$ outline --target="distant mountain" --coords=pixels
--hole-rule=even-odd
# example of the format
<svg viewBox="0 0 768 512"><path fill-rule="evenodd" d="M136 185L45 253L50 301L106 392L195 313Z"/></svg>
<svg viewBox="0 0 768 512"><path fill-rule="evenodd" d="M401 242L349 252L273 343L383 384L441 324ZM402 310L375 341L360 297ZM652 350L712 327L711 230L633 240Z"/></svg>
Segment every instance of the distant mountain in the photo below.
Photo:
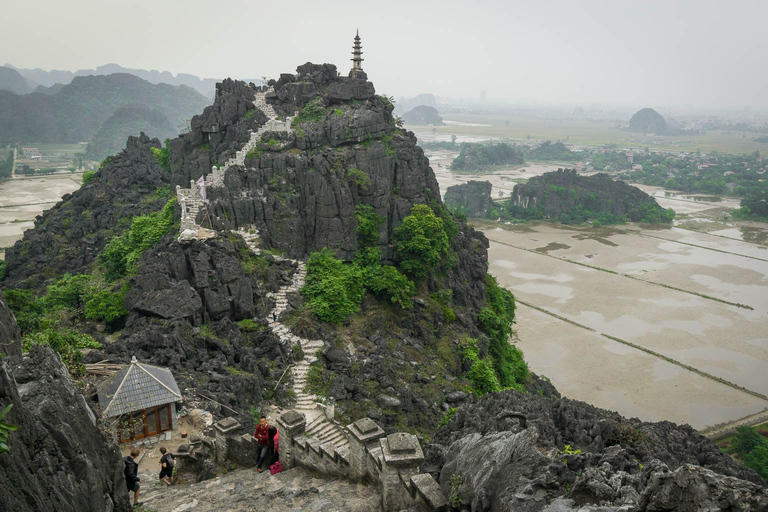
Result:
<svg viewBox="0 0 768 512"><path fill-rule="evenodd" d="M437 102L433 94L427 93L422 93L413 98L406 98L402 97L396 101L394 113L398 115L402 115L407 112L419 106L427 106L435 108L437 107Z"/></svg>
<svg viewBox="0 0 768 512"><path fill-rule="evenodd" d="M187 125L188 119L202 111L211 101L187 86L156 85L129 74L114 74L105 76L91 76L77 77L57 93L49 95L37 92L25 95L17 95L7 91L0 91L0 142L75 142L89 140L102 128L102 124L115 114L120 107L127 105L142 105L163 115L175 130L181 132Z"/></svg>
<svg viewBox="0 0 768 512"><path fill-rule="evenodd" d="M444 125L442 117L439 114L436 108L424 105L420 105L402 115L405 124L412 125L426 126L430 125L437 126L442 126Z"/></svg>
<svg viewBox="0 0 768 512"><path fill-rule="evenodd" d="M629 125L629 130L641 132L649 132L657 134L663 134L667 132L668 126L665 118L653 109L651 108L644 108L635 113L630 120Z"/></svg>
<svg viewBox="0 0 768 512"><path fill-rule="evenodd" d="M0 67L0 90L5 90L10 91L16 94L26 94L31 93L33 89L24 77L15 70L7 67Z"/></svg>
<svg viewBox="0 0 768 512"><path fill-rule="evenodd" d="M149 136L163 140L176 137L179 131L164 114L157 110L152 110L145 105L140 104L124 105L117 109L113 115L102 124L99 130L90 140L86 153L86 159L99 161L110 155L120 152L125 146L125 142L129 137L143 132Z"/></svg>
<svg viewBox="0 0 768 512"><path fill-rule="evenodd" d="M46 71L38 68L32 69L17 68L8 63L4 66L14 69L24 77L44 87L51 87L58 84L67 85L77 77L83 76L106 75L118 73L128 73L154 84L185 85L213 100L215 92L215 84L222 80L217 78L201 78L190 74L180 73L175 76L167 71L150 70L126 68L114 63L110 63L93 69L83 69L72 72L59 70ZM249 82L253 82L257 85L263 84L262 79L240 79Z"/></svg>

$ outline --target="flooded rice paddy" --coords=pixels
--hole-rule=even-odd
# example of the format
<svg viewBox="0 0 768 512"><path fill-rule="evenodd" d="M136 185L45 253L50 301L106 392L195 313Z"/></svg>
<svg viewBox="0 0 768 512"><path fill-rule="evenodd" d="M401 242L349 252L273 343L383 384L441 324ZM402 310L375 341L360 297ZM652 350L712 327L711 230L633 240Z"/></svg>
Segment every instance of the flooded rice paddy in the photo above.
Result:
<svg viewBox="0 0 768 512"><path fill-rule="evenodd" d="M768 409L768 230L764 224L731 221L729 211L739 206L737 199L676 193L657 187L640 186L664 207L674 209L678 215L673 227L625 225L595 229L544 224L504 225L488 222L475 223L490 239L489 270L518 300L516 345L522 349L532 371L548 377L563 395L648 421L666 420L689 424L699 429L729 422ZM456 152L441 151L428 153L443 193L450 186L472 180L488 180L493 184L492 198L509 196L516 182L563 166L555 164L537 164L480 174L456 174L446 169Z"/></svg>
<svg viewBox="0 0 768 512"><path fill-rule="evenodd" d="M24 231L33 227L35 217L56 204L62 196L78 189L82 182L82 173L67 173L28 178L15 178L10 180L0 181L0 259L4 258L4 250L12 245L23 236Z"/></svg>

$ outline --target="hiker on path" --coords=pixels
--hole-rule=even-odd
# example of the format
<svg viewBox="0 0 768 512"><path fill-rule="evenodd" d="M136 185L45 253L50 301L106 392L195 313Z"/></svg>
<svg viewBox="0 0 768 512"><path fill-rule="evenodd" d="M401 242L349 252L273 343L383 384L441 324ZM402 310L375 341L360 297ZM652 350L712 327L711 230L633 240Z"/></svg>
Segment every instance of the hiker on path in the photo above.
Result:
<svg viewBox="0 0 768 512"><path fill-rule="evenodd" d="M263 472L262 466L265 459L266 459L269 448L269 426L265 417L261 416L258 424L255 429L254 436L258 444L258 452L259 454L257 462L257 470L259 473Z"/></svg>
<svg viewBox="0 0 768 512"><path fill-rule="evenodd" d="M159 479L164 482L169 486L174 484L174 478L173 474L175 465L175 457L171 453L167 452L166 447L160 447L159 451L163 454L160 460L161 468Z"/></svg>
<svg viewBox="0 0 768 512"><path fill-rule="evenodd" d="M141 480L138 476L138 464L134 460L139 456L140 452L138 449L133 449L130 454L131 455L124 458L125 467L124 472L127 487L129 492L134 492L133 501L133 506L136 507L143 505L138 501L140 492L140 486Z"/></svg>
<svg viewBox="0 0 768 512"><path fill-rule="evenodd" d="M277 323L277 312L273 312L273 323Z"/></svg>
<svg viewBox="0 0 768 512"><path fill-rule="evenodd" d="M279 433L277 427L273 426L269 426L268 431L268 441L270 454L269 459L269 466L275 463L279 458L279 448L278 444L279 440Z"/></svg>

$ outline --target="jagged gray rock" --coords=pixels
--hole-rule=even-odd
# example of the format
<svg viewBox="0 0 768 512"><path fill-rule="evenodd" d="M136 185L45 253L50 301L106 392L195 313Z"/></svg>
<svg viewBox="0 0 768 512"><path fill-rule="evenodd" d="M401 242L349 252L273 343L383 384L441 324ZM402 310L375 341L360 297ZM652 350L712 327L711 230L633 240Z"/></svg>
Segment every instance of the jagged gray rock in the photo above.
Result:
<svg viewBox="0 0 768 512"><path fill-rule="evenodd" d="M35 346L27 355L0 362L0 404L14 404L4 421L18 426L19 430L10 434L8 443L10 451L0 456L0 480L3 490L0 494L0 510L19 512L37 512L42 510L66 512L127 512L131 510L123 476L119 453L114 445L109 445L106 437L97 427L96 418L80 393L76 390L60 357L48 347Z"/></svg>
<svg viewBox="0 0 768 512"><path fill-rule="evenodd" d="M478 403L461 406L451 420L434 435L434 443L425 449L425 468L438 478L444 495L455 495L474 510L564 511L589 510L628 510L639 511L683 510L767 510L768 490L758 475L737 463L689 426L679 426L667 422L647 423L598 409L583 402L509 391L484 396Z"/></svg>

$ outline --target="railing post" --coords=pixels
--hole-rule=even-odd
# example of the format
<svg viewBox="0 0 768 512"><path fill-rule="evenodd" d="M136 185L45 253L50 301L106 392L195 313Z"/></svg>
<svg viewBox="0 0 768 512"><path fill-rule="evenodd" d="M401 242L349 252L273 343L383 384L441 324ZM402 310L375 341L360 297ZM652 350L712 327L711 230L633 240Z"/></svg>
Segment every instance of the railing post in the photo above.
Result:
<svg viewBox="0 0 768 512"><path fill-rule="evenodd" d="M293 443L294 439L304 434L306 426L306 419L305 415L294 410L289 410L276 418L279 430L279 449L280 461L285 469L294 468L296 464Z"/></svg>

